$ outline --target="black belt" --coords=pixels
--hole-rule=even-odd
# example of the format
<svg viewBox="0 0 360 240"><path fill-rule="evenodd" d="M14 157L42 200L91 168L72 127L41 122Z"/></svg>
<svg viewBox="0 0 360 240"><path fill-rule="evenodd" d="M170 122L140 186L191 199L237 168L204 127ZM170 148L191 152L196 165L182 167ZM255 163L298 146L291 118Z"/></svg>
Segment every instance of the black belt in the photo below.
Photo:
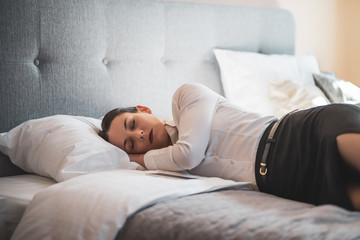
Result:
<svg viewBox="0 0 360 240"><path fill-rule="evenodd" d="M260 177L262 181L262 185L265 185L266 183L266 174L268 173L267 164L267 159L271 145L272 143L273 145L276 141L276 138L275 140L274 135L278 127L284 118L285 118L297 110L295 110L287 114L282 117L272 125L270 131L266 140L264 150L261 159L259 171Z"/></svg>

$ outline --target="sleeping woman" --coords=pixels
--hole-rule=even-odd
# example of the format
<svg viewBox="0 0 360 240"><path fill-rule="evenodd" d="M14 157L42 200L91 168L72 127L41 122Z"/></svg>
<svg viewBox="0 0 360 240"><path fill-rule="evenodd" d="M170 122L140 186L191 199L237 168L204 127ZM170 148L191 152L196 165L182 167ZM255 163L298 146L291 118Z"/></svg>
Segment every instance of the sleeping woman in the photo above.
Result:
<svg viewBox="0 0 360 240"><path fill-rule="evenodd" d="M289 113L279 120L273 116L267 116L247 111L231 103L221 96L201 84L192 83L181 86L175 93L172 100L173 120L165 121L153 115L150 109L144 106L138 106L125 109L114 109L105 115L102 122L102 131L98 134L109 142L127 152L131 160L151 170L186 171L193 174L249 182L253 183L260 191L286 198L318 205L325 204L334 204L350 210L360 210L360 107L344 104L333 104Z"/></svg>

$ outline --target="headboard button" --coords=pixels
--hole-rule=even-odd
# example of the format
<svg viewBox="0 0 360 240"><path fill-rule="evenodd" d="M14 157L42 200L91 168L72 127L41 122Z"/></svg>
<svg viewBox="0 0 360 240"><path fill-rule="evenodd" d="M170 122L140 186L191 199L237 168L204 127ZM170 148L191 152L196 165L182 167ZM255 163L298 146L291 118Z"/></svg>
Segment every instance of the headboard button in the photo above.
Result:
<svg viewBox="0 0 360 240"><path fill-rule="evenodd" d="M102 62L103 62L104 65L107 65L108 63L108 61L105 57Z"/></svg>
<svg viewBox="0 0 360 240"><path fill-rule="evenodd" d="M35 58L34 63L36 66L39 66L40 62L37 58L36 60Z"/></svg>

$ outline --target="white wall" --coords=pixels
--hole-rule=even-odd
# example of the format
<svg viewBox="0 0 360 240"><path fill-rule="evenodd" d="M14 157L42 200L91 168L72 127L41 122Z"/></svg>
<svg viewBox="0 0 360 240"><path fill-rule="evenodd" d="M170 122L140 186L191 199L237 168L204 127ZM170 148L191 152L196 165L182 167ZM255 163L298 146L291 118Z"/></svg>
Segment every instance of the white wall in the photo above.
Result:
<svg viewBox="0 0 360 240"><path fill-rule="evenodd" d="M337 58L336 63L338 75L339 75L345 79L351 81L359 86L360 86L360 0L337 0L338 18L337 31Z"/></svg>
<svg viewBox="0 0 360 240"><path fill-rule="evenodd" d="M296 54L310 53L316 56L321 70L326 71L335 71L338 77L352 82L360 86L360 47L360 0L173 0L176 1L182 1L206 3L219 4L226 4L281 8L286 9L293 13L296 23Z"/></svg>
<svg viewBox="0 0 360 240"><path fill-rule="evenodd" d="M335 59L336 59L336 36L337 30L335 26L337 22L336 5L336 0L277 0L280 8L286 9L292 12L295 18L296 26L296 54L310 53L315 55L319 62L320 68L323 70L334 70L336 67Z"/></svg>
<svg viewBox="0 0 360 240"><path fill-rule="evenodd" d="M278 7L286 9L292 12L295 18L297 28L296 37L296 54L311 53L315 55L319 61L320 69L325 71L330 70L335 71L338 77L353 82L360 87L360 69L359 65L360 61L360 0L277 0Z"/></svg>

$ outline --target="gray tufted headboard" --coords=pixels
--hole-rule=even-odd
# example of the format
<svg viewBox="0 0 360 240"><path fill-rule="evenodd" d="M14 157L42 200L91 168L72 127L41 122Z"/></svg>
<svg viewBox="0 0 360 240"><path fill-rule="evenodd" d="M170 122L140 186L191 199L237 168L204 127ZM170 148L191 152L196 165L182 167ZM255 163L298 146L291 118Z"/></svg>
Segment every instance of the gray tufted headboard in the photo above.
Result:
<svg viewBox="0 0 360 240"><path fill-rule="evenodd" d="M266 53L294 53L294 23L292 15L286 11L278 9L214 5L144 0L1 0L0 5L0 105L1 112L0 132L5 132L26 120L56 114L68 114L99 117L114 107L140 104L147 105L159 116L169 118L171 111L171 97L176 88L183 83L195 81L203 83L222 94L219 70L212 51L214 47Z"/></svg>

